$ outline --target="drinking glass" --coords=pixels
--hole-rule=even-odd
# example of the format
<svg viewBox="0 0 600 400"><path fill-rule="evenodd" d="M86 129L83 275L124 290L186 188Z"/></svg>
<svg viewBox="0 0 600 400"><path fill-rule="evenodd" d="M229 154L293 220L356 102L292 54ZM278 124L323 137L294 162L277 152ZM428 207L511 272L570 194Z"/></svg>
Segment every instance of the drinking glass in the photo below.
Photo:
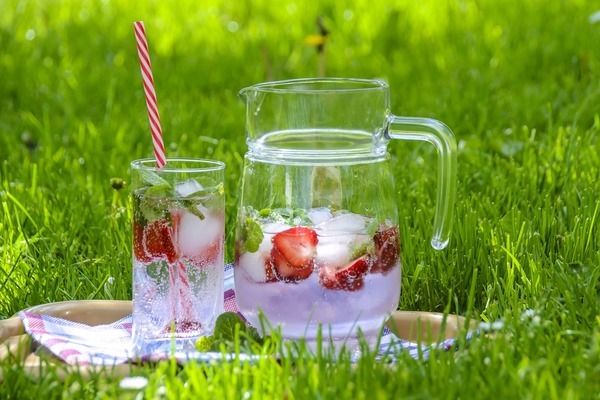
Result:
<svg viewBox="0 0 600 400"><path fill-rule="evenodd" d="M224 164L218 161L198 159L170 158L164 168L158 169L154 159L142 159L131 162L131 180L133 207L133 256L133 342L136 355L143 357L164 353L192 351L198 337L212 334L216 318L223 310L223 285L224 263L223 251L224 233Z"/></svg>

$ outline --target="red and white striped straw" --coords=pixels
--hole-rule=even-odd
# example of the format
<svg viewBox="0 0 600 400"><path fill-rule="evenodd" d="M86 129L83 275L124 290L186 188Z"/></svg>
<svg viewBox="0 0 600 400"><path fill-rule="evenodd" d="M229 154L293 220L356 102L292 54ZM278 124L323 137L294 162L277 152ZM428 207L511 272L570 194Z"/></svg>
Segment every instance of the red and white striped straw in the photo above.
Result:
<svg viewBox="0 0 600 400"><path fill-rule="evenodd" d="M166 158L157 103L157 99L155 91L148 46L144 25L142 21L138 21L134 23L134 30L135 34L143 84L144 89L150 128L153 142L154 154L156 159L157 167L162 169L166 164Z"/></svg>

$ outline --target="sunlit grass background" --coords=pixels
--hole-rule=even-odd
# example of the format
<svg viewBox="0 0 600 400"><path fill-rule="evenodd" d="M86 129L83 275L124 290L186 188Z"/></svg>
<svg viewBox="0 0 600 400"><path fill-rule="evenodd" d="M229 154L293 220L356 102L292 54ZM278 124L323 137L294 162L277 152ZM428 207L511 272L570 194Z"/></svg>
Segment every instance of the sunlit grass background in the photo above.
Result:
<svg viewBox="0 0 600 400"><path fill-rule="evenodd" d="M198 395L241 397L243 393L279 397L332 397L336 394L385 398L390 394L451 397L509 396L553 398L598 396L600 392L600 139L600 25L593 16L600 6L591 1L353 1L299 2L155 1L140 5L125 1L2 1L0 7L0 317L6 317L30 305L68 299L127 299L131 296L129 188L114 189L110 178L128 179L129 161L152 154L131 21L142 19L146 23L168 155L217 158L227 163L228 262L232 260L233 226L245 143L243 106L236 91L259 81L314 76L319 73L319 55L306 38L318 33L318 16L329 31L322 62L327 76L384 78L392 85L392 111L399 115L428 116L442 120L454 130L459 144L459 169L455 227L449 249L439 253L428 247L435 189L435 153L426 146L393 143L390 148L396 167L404 266L401 308L466 314L485 321L505 320L505 328L491 338L478 338L456 353L441 353L428 362L405 360L392 369L372 363L357 370L341 364L329 371L317 360L310 361L290 379L278 364L240 367L245 378L224 392L231 368L188 367L183 375L208 378L211 390L198 388ZM15 385L5 393L28 390L30 395L55 396L65 389L50 377L47 391L32 388L12 366ZM91 395L120 393L110 381L76 393ZM184 380L176 372L162 371L174 388ZM539 318L520 318L528 308Z"/></svg>

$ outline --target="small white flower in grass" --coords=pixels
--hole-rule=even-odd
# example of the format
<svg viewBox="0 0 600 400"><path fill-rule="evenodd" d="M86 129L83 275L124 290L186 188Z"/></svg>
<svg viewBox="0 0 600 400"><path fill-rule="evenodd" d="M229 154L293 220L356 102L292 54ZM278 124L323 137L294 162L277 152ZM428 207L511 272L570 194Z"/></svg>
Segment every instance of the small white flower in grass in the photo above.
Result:
<svg viewBox="0 0 600 400"><path fill-rule="evenodd" d="M163 386L158 387L157 391L156 392L157 396L166 396L167 392L166 386L163 385Z"/></svg>
<svg viewBox="0 0 600 400"><path fill-rule="evenodd" d="M598 10L590 15L588 19L589 23L592 24L599 23L600 21L600 10Z"/></svg>
<svg viewBox="0 0 600 400"><path fill-rule="evenodd" d="M532 323L532 325L539 325L541 322L541 318L536 310L532 309L527 309L522 313L521 317L521 321L528 321Z"/></svg>
<svg viewBox="0 0 600 400"><path fill-rule="evenodd" d="M140 390L146 387L148 383L148 379L142 376L134 376L130 377L123 378L120 382L119 387L125 390Z"/></svg>
<svg viewBox="0 0 600 400"><path fill-rule="evenodd" d="M504 142L501 147L501 152L504 156L508 157L512 157L520 152L524 147L524 146L523 142L519 141L510 140L505 142Z"/></svg>
<svg viewBox="0 0 600 400"><path fill-rule="evenodd" d="M239 29L239 24L235 21L230 21L229 23L228 21L227 27L228 31L232 32L233 33L237 32Z"/></svg>
<svg viewBox="0 0 600 400"><path fill-rule="evenodd" d="M504 326L504 325L503 321L495 321L491 323L485 322L480 323L478 327L481 330L487 332L492 332L501 330Z"/></svg>
<svg viewBox="0 0 600 400"><path fill-rule="evenodd" d="M109 276L103 286L106 296L111 299L113 298L112 293L113 288L115 279L113 276Z"/></svg>
<svg viewBox="0 0 600 400"><path fill-rule="evenodd" d="M31 41L36 38L36 33L34 29L28 29L26 32L25 36L26 40Z"/></svg>
<svg viewBox="0 0 600 400"><path fill-rule="evenodd" d="M532 318L537 315L536 311L532 309L526 309L522 314L522 318Z"/></svg>

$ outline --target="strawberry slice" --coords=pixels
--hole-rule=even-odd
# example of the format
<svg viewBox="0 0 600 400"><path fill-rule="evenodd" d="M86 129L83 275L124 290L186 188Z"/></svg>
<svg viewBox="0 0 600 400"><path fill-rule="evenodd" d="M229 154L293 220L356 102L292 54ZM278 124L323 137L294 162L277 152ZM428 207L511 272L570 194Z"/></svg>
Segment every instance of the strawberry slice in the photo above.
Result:
<svg viewBox="0 0 600 400"><path fill-rule="evenodd" d="M398 228L396 226L378 230L375 234L373 238L375 245L375 260L372 269L373 272L386 272L393 268L396 264L398 262L400 249Z"/></svg>
<svg viewBox="0 0 600 400"><path fill-rule="evenodd" d="M324 266L320 270L319 274L320 282L324 287L328 289L352 291L356 291L360 289L364 286L364 277L368 271L371 261L370 257L367 254L352 261L345 266L339 269Z"/></svg>
<svg viewBox="0 0 600 400"><path fill-rule="evenodd" d="M291 265L298 268L313 263L316 252L316 247L318 240L315 230L305 227L294 227L278 233L272 238L273 245Z"/></svg>
<svg viewBox="0 0 600 400"><path fill-rule="evenodd" d="M169 263L174 263L178 258L177 251L173 243L171 232L172 230L166 220L157 220L147 225L144 230L144 241L146 253L149 257L162 258L166 257Z"/></svg>
<svg viewBox="0 0 600 400"><path fill-rule="evenodd" d="M274 268L274 272L278 280L293 282L306 279L312 274L314 262L306 262L299 266L294 265L287 260L274 246L271 252L271 260L268 261L272 263ZM269 277L269 272L267 268L267 280Z"/></svg>
<svg viewBox="0 0 600 400"><path fill-rule="evenodd" d="M278 233L272 238L273 247L271 251L271 258L276 274L280 279L288 281L296 281L306 279L311 275L314 265L314 261L318 239L315 231L306 227L294 227Z"/></svg>
<svg viewBox="0 0 600 400"><path fill-rule="evenodd" d="M133 238L134 256L136 260L146 263L151 261L151 257L146 253L144 246L144 227L134 221L133 226Z"/></svg>

